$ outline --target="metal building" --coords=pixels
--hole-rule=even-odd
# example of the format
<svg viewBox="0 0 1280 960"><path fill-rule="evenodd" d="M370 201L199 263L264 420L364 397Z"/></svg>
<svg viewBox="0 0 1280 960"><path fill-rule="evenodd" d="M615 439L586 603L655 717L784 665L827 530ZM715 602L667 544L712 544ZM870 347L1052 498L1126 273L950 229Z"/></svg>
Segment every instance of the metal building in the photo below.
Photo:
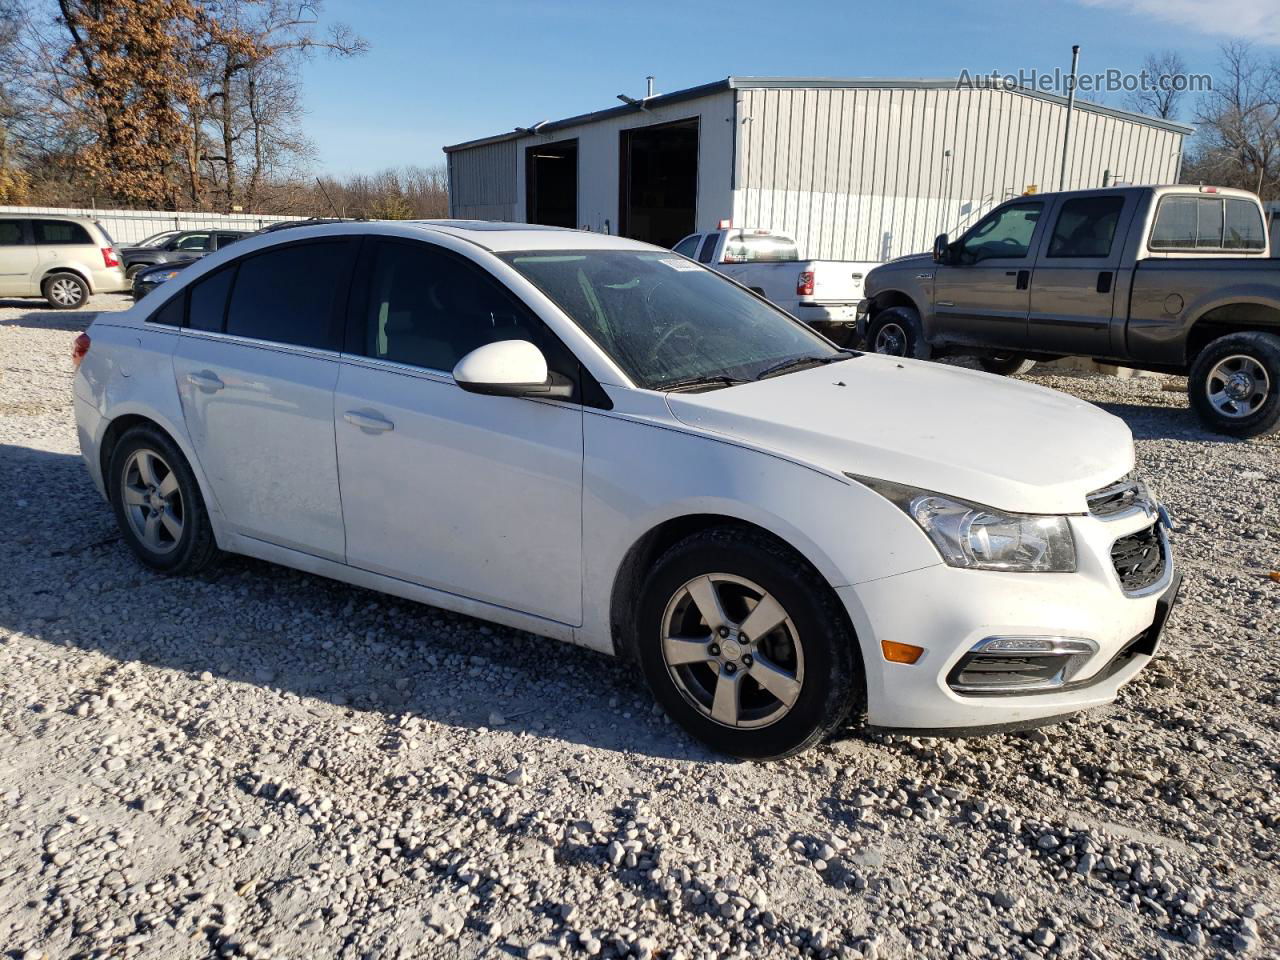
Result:
<svg viewBox="0 0 1280 960"><path fill-rule="evenodd" d="M446 147L452 217L537 222L620 234L668 246L689 233L712 229L724 218L736 226L774 229L796 237L803 257L875 261L928 249L936 233L962 231L994 204L1028 190L1057 190L1061 168L1066 98L1024 89L960 84L957 80L731 78L665 95L652 95L596 112ZM1076 100L1065 184L1070 189L1125 183L1170 183L1178 180L1186 126Z"/></svg>

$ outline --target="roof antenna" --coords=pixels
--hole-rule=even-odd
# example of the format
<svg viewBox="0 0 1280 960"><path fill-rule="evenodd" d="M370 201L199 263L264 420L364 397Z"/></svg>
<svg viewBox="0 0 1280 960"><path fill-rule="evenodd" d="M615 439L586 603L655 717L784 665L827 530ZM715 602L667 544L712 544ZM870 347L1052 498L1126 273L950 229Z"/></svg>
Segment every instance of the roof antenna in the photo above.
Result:
<svg viewBox="0 0 1280 960"><path fill-rule="evenodd" d="M318 175L315 179L318 187L329 204L335 216L343 220L344 218L332 200Z"/></svg>

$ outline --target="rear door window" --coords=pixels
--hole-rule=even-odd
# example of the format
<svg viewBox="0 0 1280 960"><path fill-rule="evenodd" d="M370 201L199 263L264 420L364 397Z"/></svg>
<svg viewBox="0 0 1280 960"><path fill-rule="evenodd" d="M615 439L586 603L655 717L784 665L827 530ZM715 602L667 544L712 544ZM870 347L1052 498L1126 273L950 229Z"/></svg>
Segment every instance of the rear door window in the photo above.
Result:
<svg viewBox="0 0 1280 960"><path fill-rule="evenodd" d="M228 296L237 270L233 266L221 270L196 282L191 286L188 319L189 328L209 332L222 332Z"/></svg>
<svg viewBox="0 0 1280 960"><path fill-rule="evenodd" d="M93 246L94 242L86 229L80 224L70 221L42 220L33 220L36 244L41 245L82 245Z"/></svg>
<svg viewBox="0 0 1280 960"><path fill-rule="evenodd" d="M269 250L241 260L227 315L226 333L234 335L317 349L338 350L339 346L335 330L335 311L338 292L345 289L349 268L349 241L340 239L297 244Z"/></svg>
<svg viewBox="0 0 1280 960"><path fill-rule="evenodd" d="M1099 196L1068 200L1062 205L1051 237L1047 254L1048 258L1107 258L1110 254L1124 201L1123 196Z"/></svg>
<svg viewBox="0 0 1280 960"><path fill-rule="evenodd" d="M718 233L707 234L700 251L698 257L699 262L706 264L712 263L719 237Z"/></svg>
<svg viewBox="0 0 1280 960"><path fill-rule="evenodd" d="M221 249L240 239L241 235L236 233L219 233L215 235L216 239L216 245L217 249Z"/></svg>

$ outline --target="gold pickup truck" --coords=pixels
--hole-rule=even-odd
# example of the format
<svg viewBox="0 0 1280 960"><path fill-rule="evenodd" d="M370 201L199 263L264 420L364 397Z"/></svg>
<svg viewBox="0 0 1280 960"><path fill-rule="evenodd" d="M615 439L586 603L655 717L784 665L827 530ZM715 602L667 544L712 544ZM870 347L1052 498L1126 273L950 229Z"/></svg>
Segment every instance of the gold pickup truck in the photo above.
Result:
<svg viewBox="0 0 1280 960"><path fill-rule="evenodd" d="M1018 373L1032 362L1076 355L1134 368L1188 375L1190 404L1208 428L1244 438L1280 430L1280 261L1271 258L1263 208L1255 194L1211 186L1181 185L1114 188L1017 197L998 206L956 240L940 234L931 254L912 255L877 267L868 274L856 328L870 350L925 360L949 354L974 354L991 373Z"/></svg>

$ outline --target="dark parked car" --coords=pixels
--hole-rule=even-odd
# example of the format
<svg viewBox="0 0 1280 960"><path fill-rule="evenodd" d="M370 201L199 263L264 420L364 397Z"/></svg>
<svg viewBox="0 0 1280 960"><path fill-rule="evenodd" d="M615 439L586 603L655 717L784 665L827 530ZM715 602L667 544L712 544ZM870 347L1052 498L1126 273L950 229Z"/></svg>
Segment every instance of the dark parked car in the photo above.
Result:
<svg viewBox="0 0 1280 960"><path fill-rule="evenodd" d="M217 230L181 231L158 246L140 246L123 248L122 254L127 276L131 281L139 270L153 265L180 262L190 262L248 235L249 231Z"/></svg>
<svg viewBox="0 0 1280 960"><path fill-rule="evenodd" d="M176 276L196 260L185 260L176 262L153 265L144 265L132 272L132 295L135 300L140 299L158 286Z"/></svg>

